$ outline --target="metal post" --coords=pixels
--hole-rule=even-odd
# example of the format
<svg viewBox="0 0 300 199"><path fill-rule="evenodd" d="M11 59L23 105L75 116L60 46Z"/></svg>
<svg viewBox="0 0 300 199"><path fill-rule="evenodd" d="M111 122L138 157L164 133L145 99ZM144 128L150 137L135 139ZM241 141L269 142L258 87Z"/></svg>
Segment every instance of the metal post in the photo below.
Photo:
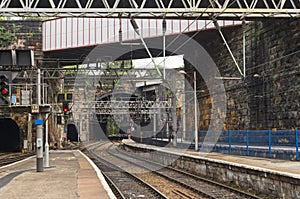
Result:
<svg viewBox="0 0 300 199"><path fill-rule="evenodd" d="M176 147L177 145L177 119L176 112L177 102L175 92L175 90L173 94L172 105L172 125L173 129L172 127L173 132L172 130L173 140L173 146Z"/></svg>
<svg viewBox="0 0 300 199"><path fill-rule="evenodd" d="M39 105L40 107L41 103L41 73L40 69L37 69L37 86L36 90L37 94L37 105Z"/></svg>
<svg viewBox="0 0 300 199"><path fill-rule="evenodd" d="M299 160L299 141L298 134L298 130L295 130L295 138L296 152L296 160L300 161Z"/></svg>
<svg viewBox="0 0 300 199"><path fill-rule="evenodd" d="M271 142L271 131L269 128L268 133L268 140L269 152L269 156L271 159L272 155Z"/></svg>
<svg viewBox="0 0 300 199"><path fill-rule="evenodd" d="M32 151L32 116L29 112L28 114L28 118L27 127L27 133L28 147L29 151Z"/></svg>
<svg viewBox="0 0 300 199"><path fill-rule="evenodd" d="M36 123L37 125L37 133L36 137L37 137L36 141L37 151L37 172L39 172L43 171L43 129L42 116L40 112L38 115L38 123ZM41 73L40 69L37 69L37 86L36 90L37 94L37 103L40 107L41 103Z"/></svg>
<svg viewBox="0 0 300 199"><path fill-rule="evenodd" d="M182 120L183 126L182 132L183 130L182 140L185 140L186 138L186 101L185 96L186 98L185 94L185 90L184 88L182 103L182 113L183 111L182 115L183 113L182 117L183 121Z"/></svg>
<svg viewBox="0 0 300 199"><path fill-rule="evenodd" d="M166 132L168 139L169 143L170 142L170 138L169 129L169 124L167 120L166 127Z"/></svg>
<svg viewBox="0 0 300 199"><path fill-rule="evenodd" d="M243 27L243 75L245 79L246 75L246 54L245 56L246 50L246 43L245 28L245 21L244 19L242 23Z"/></svg>
<svg viewBox="0 0 300 199"><path fill-rule="evenodd" d="M229 151L229 155L231 152L231 134L229 129L228 132L228 137Z"/></svg>
<svg viewBox="0 0 300 199"><path fill-rule="evenodd" d="M194 71L194 104L195 108L194 106L195 112L195 119L194 123L195 127L195 149L197 152L198 148L198 124L197 109L198 111L197 106L197 96L196 91L197 93L196 88L197 88L196 85L196 71Z"/></svg>
<svg viewBox="0 0 300 199"><path fill-rule="evenodd" d="M246 153L248 157L249 155L249 139L248 130L246 130Z"/></svg>
<svg viewBox="0 0 300 199"><path fill-rule="evenodd" d="M153 137L156 141L157 124L156 119L156 113L154 113L153 119L154 121L153 120L154 125L153 129L154 127L153 132L154 130L153 134L154 132Z"/></svg>
<svg viewBox="0 0 300 199"><path fill-rule="evenodd" d="M37 159L36 171L38 172L42 172L43 170L43 126L42 122L41 122L37 124L37 138L36 142L37 152L36 160ZM42 121L42 115L40 114L38 114L38 120L41 121Z"/></svg>
<svg viewBox="0 0 300 199"><path fill-rule="evenodd" d="M165 63L165 53L166 49L165 42L166 25L166 21L164 18L162 22L163 32L163 77L165 80L166 76L166 71L165 66L166 68Z"/></svg>
<svg viewBox="0 0 300 199"><path fill-rule="evenodd" d="M48 114L49 116L48 112L45 117L46 117L45 126L45 166L43 167L47 167L45 168L49 167L49 151L48 136Z"/></svg>
<svg viewBox="0 0 300 199"><path fill-rule="evenodd" d="M83 126L82 119L82 115L80 112L80 117L79 117L80 119L79 124L79 128L78 141L80 141L80 136L82 133L82 124Z"/></svg>

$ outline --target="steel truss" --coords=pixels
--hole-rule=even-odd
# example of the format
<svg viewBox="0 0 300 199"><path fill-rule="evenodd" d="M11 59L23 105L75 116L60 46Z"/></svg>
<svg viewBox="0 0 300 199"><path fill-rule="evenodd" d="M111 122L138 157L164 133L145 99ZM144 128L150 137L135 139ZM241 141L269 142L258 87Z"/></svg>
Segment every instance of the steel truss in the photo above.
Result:
<svg viewBox="0 0 300 199"><path fill-rule="evenodd" d="M0 8L2 16L23 16L60 17L140 17L155 18L159 17L170 18L195 18L200 16L210 18L212 15L221 18L239 18L292 17L299 17L300 11L300 0L208 0L154 0L151 1L147 0L0 0Z"/></svg>
<svg viewBox="0 0 300 199"><path fill-rule="evenodd" d="M101 80L101 81L118 79L135 81L137 82L142 81L149 81L153 80L154 81L161 80L161 76L157 73L157 69L151 68L135 68L125 69L115 68L111 69L103 68L80 68L76 69L72 68L41 68L43 75L43 79L51 80L60 79L63 77L66 81L71 80L69 81L75 80L78 76L78 81L79 83L82 76L91 81L97 81ZM23 70L17 74L17 78L20 79L34 77L35 73L35 69L30 69L28 70ZM26 75L24 75L25 71L26 71Z"/></svg>
<svg viewBox="0 0 300 199"><path fill-rule="evenodd" d="M74 107L72 111L72 112L77 113L92 113L102 115L113 115L117 114L120 115L137 114L135 113L144 114L158 114L160 109L161 110L167 110L171 108L171 103L167 101L146 101L148 100L140 101L116 101L110 100L112 101L96 101L82 102L78 102L74 103Z"/></svg>

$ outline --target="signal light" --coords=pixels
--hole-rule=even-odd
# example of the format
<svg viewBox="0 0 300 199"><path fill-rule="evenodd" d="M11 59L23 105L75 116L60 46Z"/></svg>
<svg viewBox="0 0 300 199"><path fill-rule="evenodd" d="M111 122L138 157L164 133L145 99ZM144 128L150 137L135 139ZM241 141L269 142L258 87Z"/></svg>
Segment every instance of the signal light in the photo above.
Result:
<svg viewBox="0 0 300 199"><path fill-rule="evenodd" d="M1 75L0 78L0 88L1 98L8 103L8 99L7 98L9 95L9 90L8 79L6 75Z"/></svg>
<svg viewBox="0 0 300 199"><path fill-rule="evenodd" d="M7 96L9 92L7 88L1 88L1 93L3 96Z"/></svg>
<svg viewBox="0 0 300 199"><path fill-rule="evenodd" d="M69 108L68 103L63 103L63 111L64 115L67 115L69 111Z"/></svg>

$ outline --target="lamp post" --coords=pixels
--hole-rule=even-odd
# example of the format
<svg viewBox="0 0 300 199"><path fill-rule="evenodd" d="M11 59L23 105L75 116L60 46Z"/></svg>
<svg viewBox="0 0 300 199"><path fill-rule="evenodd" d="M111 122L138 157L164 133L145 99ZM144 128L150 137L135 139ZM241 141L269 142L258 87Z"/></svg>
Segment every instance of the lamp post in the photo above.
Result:
<svg viewBox="0 0 300 199"><path fill-rule="evenodd" d="M195 149L197 152L198 148L198 114L197 109L198 111L197 104L197 98L196 75L196 71L194 71L193 74L194 74L193 78L194 90L194 107L195 113L194 118L195 116L194 124L194 128L195 144ZM187 119L186 118L185 113L186 115L185 104L184 102L183 113L183 120ZM185 133L186 127L186 121L183 121L183 133ZM178 72L181 74L188 75L185 71L182 70ZM185 103L185 98L184 101Z"/></svg>

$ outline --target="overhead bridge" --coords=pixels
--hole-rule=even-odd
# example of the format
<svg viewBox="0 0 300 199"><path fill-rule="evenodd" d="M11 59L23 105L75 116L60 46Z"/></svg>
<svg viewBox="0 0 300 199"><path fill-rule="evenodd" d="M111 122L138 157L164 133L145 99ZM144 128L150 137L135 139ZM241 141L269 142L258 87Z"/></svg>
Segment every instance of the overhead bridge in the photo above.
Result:
<svg viewBox="0 0 300 199"><path fill-rule="evenodd" d="M26 17L30 16L53 17L113 17L158 18L209 18L213 17L224 18L232 18L236 19L247 18L286 17L299 17L300 11L300 0L213 0L154 0L151 1L147 0L79 0L1 0L0 3L1 16L13 16Z"/></svg>

